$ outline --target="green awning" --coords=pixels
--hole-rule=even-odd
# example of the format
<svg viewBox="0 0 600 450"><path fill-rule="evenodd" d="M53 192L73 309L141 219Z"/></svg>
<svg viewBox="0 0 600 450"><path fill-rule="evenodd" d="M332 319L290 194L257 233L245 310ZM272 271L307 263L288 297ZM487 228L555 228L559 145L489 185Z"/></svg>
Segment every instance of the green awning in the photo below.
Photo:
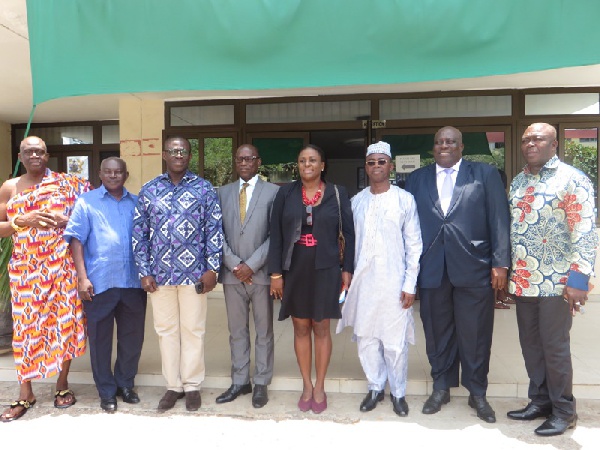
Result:
<svg viewBox="0 0 600 450"><path fill-rule="evenodd" d="M27 0L34 105L55 98L92 94L190 90L251 90L393 84L509 74L600 63L600 3L596 0L387 0L365 1L333 0Z"/></svg>

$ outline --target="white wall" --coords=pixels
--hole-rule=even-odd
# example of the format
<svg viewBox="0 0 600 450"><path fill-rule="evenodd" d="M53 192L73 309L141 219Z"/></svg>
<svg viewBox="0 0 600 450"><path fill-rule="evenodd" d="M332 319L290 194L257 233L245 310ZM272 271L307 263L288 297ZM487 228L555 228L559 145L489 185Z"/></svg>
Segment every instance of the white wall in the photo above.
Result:
<svg viewBox="0 0 600 450"><path fill-rule="evenodd" d="M10 177L14 168L11 162L11 127L9 123L0 122L0 184L2 183Z"/></svg>

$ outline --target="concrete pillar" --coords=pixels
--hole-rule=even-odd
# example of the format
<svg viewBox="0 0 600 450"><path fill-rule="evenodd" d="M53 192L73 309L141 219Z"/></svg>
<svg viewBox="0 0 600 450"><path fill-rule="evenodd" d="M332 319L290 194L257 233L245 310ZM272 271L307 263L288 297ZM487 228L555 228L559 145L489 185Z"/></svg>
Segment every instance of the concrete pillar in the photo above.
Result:
<svg viewBox="0 0 600 450"><path fill-rule="evenodd" d="M162 132L164 128L164 102L160 100L143 100L133 97L119 100L120 155L127 163L130 176L125 187L133 193L138 193L143 184L162 173Z"/></svg>
<svg viewBox="0 0 600 450"><path fill-rule="evenodd" d="M12 163L11 144L11 128L10 124L4 122L0 122L0 161L3 161L0 165L1 168L0 173L0 186L5 181L11 177L14 167Z"/></svg>

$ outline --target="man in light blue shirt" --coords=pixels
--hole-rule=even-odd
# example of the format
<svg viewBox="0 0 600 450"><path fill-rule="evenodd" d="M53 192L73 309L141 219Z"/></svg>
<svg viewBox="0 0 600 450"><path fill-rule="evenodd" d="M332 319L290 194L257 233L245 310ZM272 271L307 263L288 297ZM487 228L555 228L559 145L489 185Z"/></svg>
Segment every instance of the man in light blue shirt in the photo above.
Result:
<svg viewBox="0 0 600 450"><path fill-rule="evenodd" d="M114 156L102 161L100 171L101 187L85 194L78 199L64 234L65 239L69 242L77 272L79 294L83 302L86 315L92 372L101 401L102 410L111 413L117 410L116 396L121 396L126 403L139 403L140 399L133 388L143 343L147 296L141 288L140 279L133 255L131 243L133 218L137 197L123 188L128 175L125 161ZM113 373L111 366L113 331L115 320L117 325L117 357Z"/></svg>

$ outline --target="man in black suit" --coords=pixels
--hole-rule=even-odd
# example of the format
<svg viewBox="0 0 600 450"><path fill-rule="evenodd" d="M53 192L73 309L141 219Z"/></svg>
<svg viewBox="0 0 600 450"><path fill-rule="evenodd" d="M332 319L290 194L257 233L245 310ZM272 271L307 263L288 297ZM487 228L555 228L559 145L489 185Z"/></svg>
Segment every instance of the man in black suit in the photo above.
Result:
<svg viewBox="0 0 600 450"><path fill-rule="evenodd" d="M239 180L219 188L218 193L223 215L223 228L225 239L223 246L223 259L219 280L223 285L227 313L232 362L232 386L215 399L218 404L234 401L238 396L252 392L252 386L250 382L250 368L251 344L249 324L250 308L252 311L256 333L255 352L254 391L251 404L256 408L261 408L268 403L267 385L272 381L274 358L273 314L273 302L269 297L270 278L266 267L269 244L269 236L271 209L279 186L263 181L257 174L261 161L258 151L253 145L245 144L237 149L235 160Z"/></svg>
<svg viewBox="0 0 600 450"><path fill-rule="evenodd" d="M477 411L478 417L489 423L496 422L495 413L487 401L486 396L494 316L494 289L505 289L507 284L507 269L510 263L509 218L507 197L497 169L487 164L462 160L463 143L461 131L452 127L443 127L436 133L433 150L435 163L413 172L407 180L406 189L415 196L421 225L423 245L418 282L420 302L420 312L425 331L427 355L432 368L433 391L423 408L423 414L435 414L450 400L449 388L459 386L459 365L462 369L461 384L470 391L468 404Z"/></svg>

